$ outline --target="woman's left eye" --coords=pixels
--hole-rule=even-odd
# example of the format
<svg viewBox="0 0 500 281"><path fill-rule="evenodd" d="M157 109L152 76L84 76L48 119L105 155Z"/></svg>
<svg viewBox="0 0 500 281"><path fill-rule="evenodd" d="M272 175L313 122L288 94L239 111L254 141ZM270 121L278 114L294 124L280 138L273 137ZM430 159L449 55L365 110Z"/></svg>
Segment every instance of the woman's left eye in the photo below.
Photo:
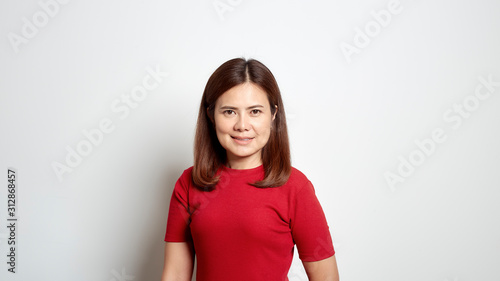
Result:
<svg viewBox="0 0 500 281"><path fill-rule="evenodd" d="M261 111L257 109L255 109L250 112L255 115L256 115L260 113L261 113Z"/></svg>

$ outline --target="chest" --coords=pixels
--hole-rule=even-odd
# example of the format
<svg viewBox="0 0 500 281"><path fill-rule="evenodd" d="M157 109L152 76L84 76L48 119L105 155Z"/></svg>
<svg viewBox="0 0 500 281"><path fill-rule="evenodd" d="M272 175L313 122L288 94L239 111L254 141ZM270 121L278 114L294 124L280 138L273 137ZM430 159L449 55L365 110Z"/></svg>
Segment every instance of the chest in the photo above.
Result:
<svg viewBox="0 0 500 281"><path fill-rule="evenodd" d="M231 239L235 237L240 237L241 239L257 241L262 240L269 241L269 237L277 234L286 235L290 235L289 214L289 200L283 190L270 188L266 189L257 188L247 184L243 181L235 181L231 182L226 182L224 186L217 188L210 192L204 192L200 191L195 193L190 196L191 218L191 230L194 237L198 236L211 237L221 239Z"/></svg>

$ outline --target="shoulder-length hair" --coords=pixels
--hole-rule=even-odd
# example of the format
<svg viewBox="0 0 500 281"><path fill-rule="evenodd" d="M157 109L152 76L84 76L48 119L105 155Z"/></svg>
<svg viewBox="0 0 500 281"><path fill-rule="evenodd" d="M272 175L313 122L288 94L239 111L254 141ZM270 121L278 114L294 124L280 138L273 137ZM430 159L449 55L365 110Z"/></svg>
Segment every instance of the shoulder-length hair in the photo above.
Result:
<svg viewBox="0 0 500 281"><path fill-rule="evenodd" d="M256 187L277 187L286 183L291 173L291 161L285 113L280 91L275 78L269 69L262 63L254 59L247 60L240 58L236 58L223 63L211 76L206 85L201 101L196 128L194 147L194 163L192 173L192 178L195 185L206 190L212 190L220 179L216 174L218 169L227 162L226 152L219 142L215 132L214 115L215 103L220 96L230 89L238 85L249 82L260 87L267 93L272 116L278 111L271 127L270 137L267 143L262 149L262 160L265 173L264 179L250 184Z"/></svg>

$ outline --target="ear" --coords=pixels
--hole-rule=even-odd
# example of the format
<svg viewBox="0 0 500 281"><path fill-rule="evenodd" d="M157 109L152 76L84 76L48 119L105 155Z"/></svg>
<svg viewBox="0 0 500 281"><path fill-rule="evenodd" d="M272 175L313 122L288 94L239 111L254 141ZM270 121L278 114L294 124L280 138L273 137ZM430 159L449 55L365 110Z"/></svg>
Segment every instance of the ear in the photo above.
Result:
<svg viewBox="0 0 500 281"><path fill-rule="evenodd" d="M278 106L276 104L275 106L275 110L276 108L274 115L273 113L272 121L274 121L278 110Z"/></svg>

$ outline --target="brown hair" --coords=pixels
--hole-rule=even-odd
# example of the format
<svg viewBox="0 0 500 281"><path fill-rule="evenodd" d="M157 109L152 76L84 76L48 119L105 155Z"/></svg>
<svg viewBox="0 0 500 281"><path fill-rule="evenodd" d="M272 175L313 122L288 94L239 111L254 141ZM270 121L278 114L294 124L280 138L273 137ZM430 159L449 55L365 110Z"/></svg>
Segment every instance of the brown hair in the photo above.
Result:
<svg viewBox="0 0 500 281"><path fill-rule="evenodd" d="M192 175L193 181L195 185L206 190L210 190L214 188L220 178L216 175L217 170L227 162L226 152L219 142L215 132L214 117L214 110L217 99L224 93L235 86L248 82L255 84L267 93L272 115L278 111L271 127L270 139L262 149L262 160L265 173L264 179L250 184L256 187L273 187L280 186L286 183L291 173L291 165L289 143L284 107L278 85L271 71L262 63L253 59L246 60L241 58L236 58L226 62L216 69L207 82L201 101L197 123L194 146L194 165Z"/></svg>

